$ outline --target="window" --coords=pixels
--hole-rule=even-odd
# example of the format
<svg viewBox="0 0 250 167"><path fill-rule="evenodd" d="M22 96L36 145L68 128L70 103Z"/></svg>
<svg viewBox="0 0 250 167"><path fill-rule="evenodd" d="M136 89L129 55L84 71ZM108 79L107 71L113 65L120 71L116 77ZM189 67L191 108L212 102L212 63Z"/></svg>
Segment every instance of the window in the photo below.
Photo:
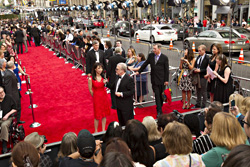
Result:
<svg viewBox="0 0 250 167"><path fill-rule="evenodd" d="M163 30L171 30L171 28L167 26L157 26L158 29Z"/></svg>
<svg viewBox="0 0 250 167"><path fill-rule="evenodd" d="M209 34L210 39L211 38L216 38L217 37L216 33L212 32Z"/></svg>
<svg viewBox="0 0 250 167"><path fill-rule="evenodd" d="M208 37L211 32L209 31L204 31L206 32L202 32L197 36L202 37Z"/></svg>
<svg viewBox="0 0 250 167"><path fill-rule="evenodd" d="M220 34L222 37L223 38L229 38L229 32L220 32ZM231 37L233 38L237 38L240 37L236 34L232 32L232 33Z"/></svg>

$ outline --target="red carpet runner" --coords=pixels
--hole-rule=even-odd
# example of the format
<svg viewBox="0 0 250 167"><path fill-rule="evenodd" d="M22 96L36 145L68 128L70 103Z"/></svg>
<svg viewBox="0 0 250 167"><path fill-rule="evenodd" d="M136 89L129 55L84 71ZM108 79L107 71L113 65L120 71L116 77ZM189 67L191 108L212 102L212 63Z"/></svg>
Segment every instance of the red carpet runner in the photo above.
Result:
<svg viewBox="0 0 250 167"><path fill-rule="evenodd" d="M77 133L82 129L87 129L94 133L94 120L92 98L88 90L87 78L81 76L81 71L79 70L72 69L72 64L64 64L64 59L58 59L53 53L41 46L37 47L32 46L28 48L29 52L25 54L20 54L18 59L21 59L23 68L25 66L27 72L30 76L31 83L31 87L33 94L33 102L39 106L34 109L35 117L35 121L41 123L41 126L37 128L30 128L29 125L33 122L31 110L28 107L30 103L29 96L24 94L26 90L26 85L22 83L22 113L21 120L26 121L24 125L26 135L36 131L41 135L45 135L49 143L59 141L61 140L64 134L71 131ZM143 118L148 115L156 116L156 112L155 105L151 107L135 109L136 114L135 119L142 121ZM111 115L107 117L107 125L111 122L117 120L116 110L112 110ZM166 112L171 112L173 108L176 109L180 109L182 105L180 102L173 102L170 109ZM101 121L99 124L99 132L101 129ZM169 106L165 107L169 109Z"/></svg>

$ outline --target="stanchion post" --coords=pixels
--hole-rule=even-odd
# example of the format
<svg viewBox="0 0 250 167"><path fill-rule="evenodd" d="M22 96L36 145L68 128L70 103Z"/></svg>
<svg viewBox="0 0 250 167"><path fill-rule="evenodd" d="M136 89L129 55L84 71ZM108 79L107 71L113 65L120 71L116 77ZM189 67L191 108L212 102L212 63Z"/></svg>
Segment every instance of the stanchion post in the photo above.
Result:
<svg viewBox="0 0 250 167"><path fill-rule="evenodd" d="M33 122L30 126L31 128L35 128L40 126L41 124L35 121L34 111L33 102L31 89L28 89L30 98L30 104L32 112Z"/></svg>
<svg viewBox="0 0 250 167"><path fill-rule="evenodd" d="M26 83L27 91L26 90L25 94L29 94L29 91L28 91L30 88L30 77L26 75L25 78L26 79Z"/></svg>
<svg viewBox="0 0 250 167"><path fill-rule="evenodd" d="M25 84L26 82L26 77L25 80L23 80L24 75L22 73L22 79L23 81L21 81L21 84ZM26 69L24 65L23 69L24 73L26 73Z"/></svg>

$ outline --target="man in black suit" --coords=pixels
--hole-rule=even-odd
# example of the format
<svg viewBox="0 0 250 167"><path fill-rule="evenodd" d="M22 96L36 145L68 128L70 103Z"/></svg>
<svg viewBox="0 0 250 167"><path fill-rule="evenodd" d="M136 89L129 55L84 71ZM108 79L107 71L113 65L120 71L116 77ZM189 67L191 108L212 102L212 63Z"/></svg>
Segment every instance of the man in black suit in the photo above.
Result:
<svg viewBox="0 0 250 167"><path fill-rule="evenodd" d="M126 58L126 54L124 49L122 47L122 41L121 40L117 40L115 43L115 47L120 47L122 49L122 53L121 56L125 58Z"/></svg>
<svg viewBox="0 0 250 167"><path fill-rule="evenodd" d="M104 70L106 70L106 60L104 55L104 51L100 50L99 49L99 42L96 40L94 40L92 44L93 48L92 50L88 51L87 55L86 56L86 72L89 77L91 75L91 71L93 67L96 62L102 63L104 67Z"/></svg>
<svg viewBox="0 0 250 167"><path fill-rule="evenodd" d="M21 109L20 94L18 88L20 86L18 82L17 78L13 71L15 67L14 63L12 61L8 61L10 62L7 62L7 68L4 73L4 85L6 94L11 96L15 102L16 103L17 111L17 120L19 124L24 123L25 123L24 121L20 121L21 113Z"/></svg>
<svg viewBox="0 0 250 167"><path fill-rule="evenodd" d="M194 67L196 68L194 72L197 73L199 73L200 77L200 84L201 88L200 89L197 84L196 88L197 94L197 99L195 107L198 108L204 108L206 106L207 94L207 81L204 77L207 73L207 68L209 61L209 56L205 53L206 49L206 46L204 45L200 45L198 48L199 55L196 60L195 63ZM201 103L201 96L203 97L202 104Z"/></svg>
<svg viewBox="0 0 250 167"><path fill-rule="evenodd" d="M110 85L113 85L115 82L117 77L116 72L116 68L117 64L121 62L125 63L126 61L126 59L121 56L122 50L120 47L116 47L118 48L115 48L115 55L111 57L110 58L108 63L107 72L107 77L109 80ZM115 93L115 89L112 89L111 87L111 93L112 107L110 108L115 109L116 109L116 103L115 98L116 100Z"/></svg>
<svg viewBox="0 0 250 167"><path fill-rule="evenodd" d="M121 126L125 126L127 121L134 118L133 109L133 96L135 91L135 87L133 79L127 74L126 73L127 67L125 63L118 63L116 67L116 72L119 77L117 79L114 85L116 98L117 110L118 119Z"/></svg>
<svg viewBox="0 0 250 167"><path fill-rule="evenodd" d="M19 28L18 28L14 35L16 44L17 44L17 52L19 55L19 47L21 47L21 53L23 53L23 47L22 47L24 35L22 30Z"/></svg>
<svg viewBox="0 0 250 167"><path fill-rule="evenodd" d="M146 68L149 63L151 67L151 80L152 88L155 94L156 107L157 113L157 117L162 114L162 110L163 100L162 94L164 90L166 85L168 85L169 77L169 64L168 57L165 55L161 53L161 44L154 44L153 49L153 53L151 53L149 54L147 59L141 67L137 74L141 73Z"/></svg>

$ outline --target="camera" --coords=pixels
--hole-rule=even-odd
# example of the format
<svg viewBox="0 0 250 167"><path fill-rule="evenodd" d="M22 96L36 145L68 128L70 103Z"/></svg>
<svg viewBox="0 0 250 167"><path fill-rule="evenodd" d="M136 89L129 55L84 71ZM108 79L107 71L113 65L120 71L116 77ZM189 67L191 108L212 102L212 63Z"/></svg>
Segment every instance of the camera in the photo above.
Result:
<svg viewBox="0 0 250 167"><path fill-rule="evenodd" d="M48 142L45 135L42 135L42 136L44 139L44 143L47 143Z"/></svg>
<svg viewBox="0 0 250 167"><path fill-rule="evenodd" d="M173 112L175 115L178 121L178 122L183 123L184 117L184 115L180 113L176 110L173 110Z"/></svg>

